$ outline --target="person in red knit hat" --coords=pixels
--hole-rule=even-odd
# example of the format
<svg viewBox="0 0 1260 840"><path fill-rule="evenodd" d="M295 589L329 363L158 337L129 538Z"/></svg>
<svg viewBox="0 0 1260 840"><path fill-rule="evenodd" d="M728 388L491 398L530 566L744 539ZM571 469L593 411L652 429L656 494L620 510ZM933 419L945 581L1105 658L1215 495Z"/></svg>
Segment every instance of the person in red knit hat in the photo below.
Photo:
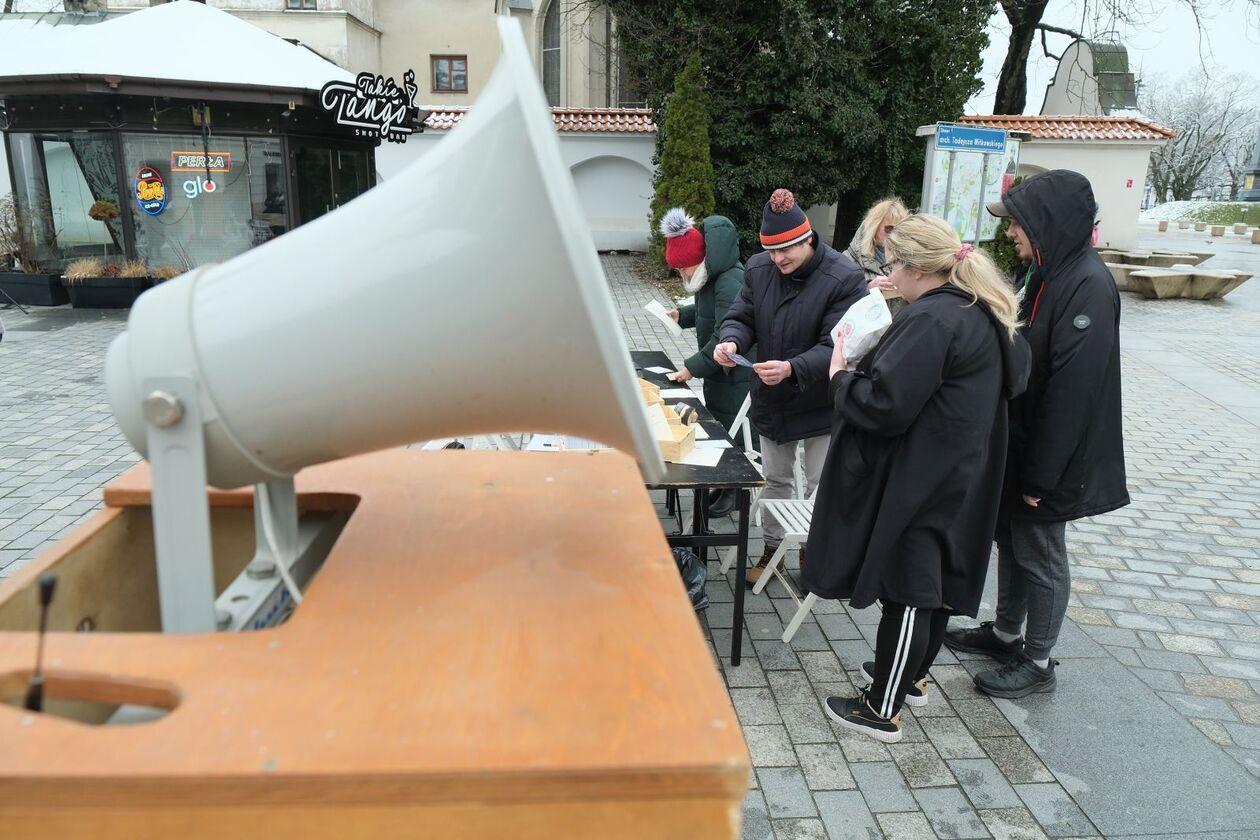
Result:
<svg viewBox="0 0 1260 840"><path fill-rule="evenodd" d="M684 328L695 328L698 351L687 359L673 378L680 383L701 377L706 406L726 430L730 428L748 393L749 373L745 367L728 370L714 362L713 354L717 339L717 328L743 284L744 267L739 258L738 237L733 223L725 216L709 215L697 227L692 217L681 208L673 208L663 216L660 228L665 238L665 260L682 278L686 291L694 297L694 303L668 313ZM727 515L735 506L735 490L718 492L710 501L708 511L711 516Z"/></svg>
<svg viewBox="0 0 1260 840"><path fill-rule="evenodd" d="M759 430L766 486L761 499L792 499L798 443L803 443L807 496L817 486L828 448L832 412L827 380L833 345L829 333L850 306L866 294L865 274L851 259L823 243L790 191L778 188L764 207L760 236L764 251L748 260L744 284L722 323L713 359L725 368L737 366L731 357L757 345L761 360L752 367L750 418ZM772 517L763 518L764 551L758 563L748 570L746 584L754 585L785 536L782 526Z"/></svg>

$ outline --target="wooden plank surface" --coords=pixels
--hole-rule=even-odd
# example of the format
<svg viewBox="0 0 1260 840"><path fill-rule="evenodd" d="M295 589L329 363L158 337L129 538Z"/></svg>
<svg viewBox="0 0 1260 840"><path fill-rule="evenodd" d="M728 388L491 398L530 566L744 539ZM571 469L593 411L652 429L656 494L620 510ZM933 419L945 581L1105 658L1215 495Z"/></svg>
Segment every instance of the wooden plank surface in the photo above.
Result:
<svg viewBox="0 0 1260 840"><path fill-rule="evenodd" d="M279 629L253 633L196 635L54 633L47 646L50 692L59 674L171 687L180 699L176 709L159 722L126 727L92 727L0 706L0 813L13 818L32 809L241 806L390 806L461 802L596 801L668 798L739 804L748 784L748 758L736 719L634 463L622 455L391 451L308 469L297 482L303 508L355 509L296 615ZM10 598L110 518L107 513L84 526L0 586L0 602ZM34 632L1 632L0 676L30 671ZM109 507L148 505L148 473L142 464L106 489ZM249 506L249 492L215 493L212 505Z"/></svg>

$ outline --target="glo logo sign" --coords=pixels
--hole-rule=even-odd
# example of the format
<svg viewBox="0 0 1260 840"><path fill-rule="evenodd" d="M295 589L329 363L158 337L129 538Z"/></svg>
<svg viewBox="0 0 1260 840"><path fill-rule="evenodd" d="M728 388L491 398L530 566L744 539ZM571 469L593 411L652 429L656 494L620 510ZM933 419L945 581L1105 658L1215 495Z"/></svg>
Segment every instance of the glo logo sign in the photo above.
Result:
<svg viewBox="0 0 1260 840"><path fill-rule="evenodd" d="M200 176L183 181L182 187L187 198L191 200L205 194L211 194L217 191L217 185L214 180Z"/></svg>

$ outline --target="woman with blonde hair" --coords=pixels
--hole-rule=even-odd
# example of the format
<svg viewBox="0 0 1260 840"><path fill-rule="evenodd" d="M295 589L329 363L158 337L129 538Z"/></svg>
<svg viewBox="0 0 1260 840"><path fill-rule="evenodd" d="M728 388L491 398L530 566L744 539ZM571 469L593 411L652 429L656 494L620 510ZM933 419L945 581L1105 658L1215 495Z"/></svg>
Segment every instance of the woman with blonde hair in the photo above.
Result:
<svg viewBox="0 0 1260 840"><path fill-rule="evenodd" d="M882 609L873 661L862 666L872 685L855 698L828 697L824 711L838 723L886 742L901 740L901 705L927 703L927 672L941 646L949 614L975 615L979 608L1002 490L1007 448L1007 402L1024 389L1030 369L1029 348L1017 331L1018 302L990 257L962 242L944 219L918 214L898 223L886 239L890 277L909 303L875 347L852 371L845 360L842 339L837 339L830 368L834 432L816 498L803 585L818 597L847 599L858 610L879 601Z"/></svg>
<svg viewBox="0 0 1260 840"><path fill-rule="evenodd" d="M905 305L905 301L887 276L885 239L895 226L909 215L905 206L898 197L886 197L869 208L845 253L862 268L866 276L869 290L881 289L894 315Z"/></svg>

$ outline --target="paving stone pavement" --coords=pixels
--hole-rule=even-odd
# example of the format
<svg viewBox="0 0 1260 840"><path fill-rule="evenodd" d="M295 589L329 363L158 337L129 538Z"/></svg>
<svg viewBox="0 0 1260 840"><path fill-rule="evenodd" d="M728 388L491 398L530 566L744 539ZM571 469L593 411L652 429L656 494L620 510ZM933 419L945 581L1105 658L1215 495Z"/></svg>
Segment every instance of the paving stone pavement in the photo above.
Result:
<svg viewBox="0 0 1260 840"><path fill-rule="evenodd" d="M877 612L822 602L788 646L778 639L795 606L777 583L746 599L745 660L737 669L726 662L732 630L733 574L722 580L710 561L710 609L703 615L756 769L744 808L744 838L823 838L1260 837L1260 433L1260 377L1252 360L1260 347L1260 281L1252 281L1221 302L1146 301L1124 294L1123 345L1126 439L1132 506L1069 527L1074 589L1060 647L1060 688L1055 694L998 703L974 691L970 675L984 663L941 652L928 705L905 713L906 740L890 747L840 729L825 719L820 704L827 695L852 693L860 662L871 657ZM125 314L58 310L0 311L9 330L0 344L0 577L10 574L100 506L101 486L138 459L115 428L105 400L101 370L105 348L124 325ZM639 280L633 256L607 256L603 261L627 341L633 349L662 349L678 363L694 351L692 332L674 339L640 309L650 299L667 297ZM1179 762L1160 763L1172 748L1195 773L1217 773L1204 795L1221 797L1207 812L1192 787L1168 795L1159 786ZM1236 249L1211 263L1260 267L1260 249ZM1123 787L1124 778L1140 778L1143 787ZM1151 228L1143 241L1163 246ZM1107 751L1089 749L1111 737ZM985 608L993 609L992 580Z"/></svg>

